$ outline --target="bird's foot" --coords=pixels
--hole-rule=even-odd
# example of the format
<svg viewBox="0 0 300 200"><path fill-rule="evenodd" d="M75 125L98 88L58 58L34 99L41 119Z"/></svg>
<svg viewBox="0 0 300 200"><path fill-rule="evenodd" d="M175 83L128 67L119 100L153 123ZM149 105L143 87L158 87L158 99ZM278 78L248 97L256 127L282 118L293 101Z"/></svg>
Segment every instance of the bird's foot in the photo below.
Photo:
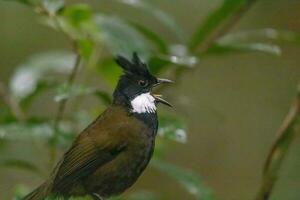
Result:
<svg viewBox="0 0 300 200"><path fill-rule="evenodd" d="M92 196L94 199L95 200L106 200L98 194L97 193L93 193Z"/></svg>

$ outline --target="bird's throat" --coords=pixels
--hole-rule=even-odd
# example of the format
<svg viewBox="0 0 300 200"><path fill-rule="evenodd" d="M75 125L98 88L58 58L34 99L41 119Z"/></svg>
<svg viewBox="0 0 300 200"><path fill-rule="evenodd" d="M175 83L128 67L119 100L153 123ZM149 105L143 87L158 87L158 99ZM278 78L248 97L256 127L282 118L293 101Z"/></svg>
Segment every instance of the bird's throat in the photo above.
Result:
<svg viewBox="0 0 300 200"><path fill-rule="evenodd" d="M137 96L132 100L131 101L132 112L135 113L140 113L138 114L147 113L154 113L156 112L156 108L155 99L149 92L147 93L143 93Z"/></svg>

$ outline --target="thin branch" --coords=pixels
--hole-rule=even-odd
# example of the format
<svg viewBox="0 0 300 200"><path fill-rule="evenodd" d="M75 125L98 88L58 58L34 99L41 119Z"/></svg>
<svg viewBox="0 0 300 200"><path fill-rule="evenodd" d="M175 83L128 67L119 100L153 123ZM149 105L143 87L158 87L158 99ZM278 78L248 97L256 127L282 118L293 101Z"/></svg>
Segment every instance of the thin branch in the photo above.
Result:
<svg viewBox="0 0 300 200"><path fill-rule="evenodd" d="M57 13L51 13L42 5L38 5L35 9L35 11L39 14L43 16L46 16L53 21L54 25L54 29L62 33L65 37L68 40L72 43L74 43L74 39L71 35L67 33L61 25L60 21L59 20L59 16L58 18Z"/></svg>
<svg viewBox="0 0 300 200"><path fill-rule="evenodd" d="M57 139L57 138L59 131L59 124L63 118L63 117L66 107L68 100L69 99L64 99L59 103L57 113L55 117L53 126L54 134L51 142L54 143ZM71 73L70 74L66 83L67 85L67 87L71 87L73 85L75 78L80 66L81 61L81 57L77 52L76 54L76 59ZM49 151L50 157L49 165L51 169L57 157L55 147L52 143L50 147L50 153Z"/></svg>
<svg viewBox="0 0 300 200"><path fill-rule="evenodd" d="M17 120L22 122L26 120L25 114L24 114L17 101L10 95L5 86L1 81L0 84L0 96L3 100L6 103Z"/></svg>
<svg viewBox="0 0 300 200"><path fill-rule="evenodd" d="M257 196L255 200L267 200L269 199L275 183L276 183L281 166L293 139L295 134L297 131L297 124L299 124L300 114L300 90L297 97L291 106L290 110L278 131L276 139L272 146L265 163L263 173L263 178L261 186Z"/></svg>
<svg viewBox="0 0 300 200"><path fill-rule="evenodd" d="M41 14L43 14L47 16L53 20L58 30L66 36L66 38L70 39L73 44L74 48L74 52L76 52L76 58L73 69L68 78L67 83L66 83L68 87L72 86L76 75L78 71L80 65L81 59L81 57L77 51L77 46L76 41L74 41L72 37L65 32L58 20L56 13L53 14L48 12L49 11L42 6L41 7L37 7L36 11ZM58 110L56 116L54 120L54 124L55 138L58 131L58 129L59 123L63 117L63 116L68 99L64 99L59 103Z"/></svg>
<svg viewBox="0 0 300 200"><path fill-rule="evenodd" d="M63 99L59 104L57 114L54 121L54 130L57 130L58 128L59 123L63 117L66 106L68 99L66 98L67 99ZM80 64L81 60L81 56L78 54L77 53L75 63L71 73L68 79L67 83L66 83L68 88L72 86L76 75L78 71Z"/></svg>

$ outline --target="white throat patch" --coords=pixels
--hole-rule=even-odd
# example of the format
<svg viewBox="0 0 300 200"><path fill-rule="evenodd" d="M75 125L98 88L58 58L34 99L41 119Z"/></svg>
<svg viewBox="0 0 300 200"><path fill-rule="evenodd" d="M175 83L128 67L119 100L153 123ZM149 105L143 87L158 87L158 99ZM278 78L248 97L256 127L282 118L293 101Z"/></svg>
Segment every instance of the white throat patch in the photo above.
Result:
<svg viewBox="0 0 300 200"><path fill-rule="evenodd" d="M132 112L137 113L152 113L156 112L155 98L149 93L143 93L134 98L131 102L132 110Z"/></svg>

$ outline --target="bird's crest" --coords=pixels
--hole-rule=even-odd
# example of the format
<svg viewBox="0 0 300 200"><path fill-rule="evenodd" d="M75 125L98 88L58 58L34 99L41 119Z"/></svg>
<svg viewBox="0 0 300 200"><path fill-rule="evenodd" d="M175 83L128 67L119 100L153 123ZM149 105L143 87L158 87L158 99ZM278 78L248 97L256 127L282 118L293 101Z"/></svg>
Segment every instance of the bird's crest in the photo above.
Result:
<svg viewBox="0 0 300 200"><path fill-rule="evenodd" d="M118 55L115 59L116 63L123 69L126 74L132 75L136 74L137 75L146 75L150 74L148 68L147 64L141 61L141 60L137 54L138 53L134 52L132 57L131 61L124 57L120 55Z"/></svg>

